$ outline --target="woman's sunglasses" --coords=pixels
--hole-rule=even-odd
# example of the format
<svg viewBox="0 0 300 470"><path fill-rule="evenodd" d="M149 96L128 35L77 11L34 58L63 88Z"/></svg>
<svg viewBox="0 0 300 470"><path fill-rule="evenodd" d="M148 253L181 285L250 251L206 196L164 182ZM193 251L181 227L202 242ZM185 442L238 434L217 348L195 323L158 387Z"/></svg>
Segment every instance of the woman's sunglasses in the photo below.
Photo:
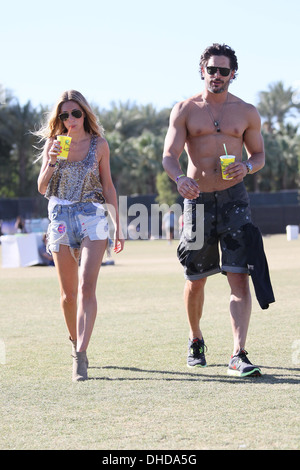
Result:
<svg viewBox="0 0 300 470"><path fill-rule="evenodd" d="M78 119L81 118L83 114L81 110L77 109L79 110L75 110L71 111L71 113L69 114L68 112L64 112L60 114L59 113L59 118L62 122L66 121L69 117L70 114L74 117L74 118Z"/></svg>
<svg viewBox="0 0 300 470"><path fill-rule="evenodd" d="M229 75L231 70L230 68L217 67L213 66L207 66L206 69L208 74L211 75L217 74L216 73L218 69L219 71L221 76L225 77Z"/></svg>

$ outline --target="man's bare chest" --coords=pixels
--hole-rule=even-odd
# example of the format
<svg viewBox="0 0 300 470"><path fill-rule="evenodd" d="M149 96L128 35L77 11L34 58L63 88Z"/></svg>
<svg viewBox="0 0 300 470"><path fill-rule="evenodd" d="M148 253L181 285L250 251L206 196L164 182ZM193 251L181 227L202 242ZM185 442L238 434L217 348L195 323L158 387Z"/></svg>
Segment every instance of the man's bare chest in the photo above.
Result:
<svg viewBox="0 0 300 470"><path fill-rule="evenodd" d="M203 108L190 114L186 122L188 138L197 138L205 137L209 135L216 135L221 134L238 138L242 138L247 128L247 120L240 113L236 114L233 113L228 110L222 114L217 112L209 111L205 108Z"/></svg>

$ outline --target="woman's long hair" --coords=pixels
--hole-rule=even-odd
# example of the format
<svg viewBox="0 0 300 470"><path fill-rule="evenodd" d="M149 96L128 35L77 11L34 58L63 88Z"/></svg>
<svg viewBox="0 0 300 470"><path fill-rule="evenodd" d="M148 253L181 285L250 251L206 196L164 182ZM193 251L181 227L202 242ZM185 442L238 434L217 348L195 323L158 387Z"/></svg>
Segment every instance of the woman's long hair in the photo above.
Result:
<svg viewBox="0 0 300 470"><path fill-rule="evenodd" d="M39 138L40 142L68 132L64 124L59 118L59 116L63 103L70 101L73 101L77 103L83 111L85 115L84 122L84 129L87 133L99 136L104 138L104 130L97 118L91 107L83 95L79 92L75 90L70 90L63 92L53 109L49 114L46 121L39 130L32 133ZM41 154L39 158L41 158Z"/></svg>

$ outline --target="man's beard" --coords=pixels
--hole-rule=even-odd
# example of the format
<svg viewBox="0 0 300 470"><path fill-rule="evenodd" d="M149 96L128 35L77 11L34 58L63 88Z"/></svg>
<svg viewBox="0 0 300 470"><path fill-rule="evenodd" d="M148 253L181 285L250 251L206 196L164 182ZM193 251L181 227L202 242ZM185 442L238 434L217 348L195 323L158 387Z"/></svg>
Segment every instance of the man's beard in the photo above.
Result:
<svg viewBox="0 0 300 470"><path fill-rule="evenodd" d="M208 89L211 93L218 94L222 93L228 90L230 82L223 82L223 83L220 87L216 88L215 88L209 83Z"/></svg>

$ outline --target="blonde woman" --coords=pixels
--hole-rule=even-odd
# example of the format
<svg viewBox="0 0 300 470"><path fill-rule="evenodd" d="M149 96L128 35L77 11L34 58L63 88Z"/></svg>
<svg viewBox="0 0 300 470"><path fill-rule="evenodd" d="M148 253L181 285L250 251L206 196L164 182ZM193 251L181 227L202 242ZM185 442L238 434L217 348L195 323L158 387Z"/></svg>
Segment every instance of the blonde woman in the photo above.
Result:
<svg viewBox="0 0 300 470"><path fill-rule="evenodd" d="M92 333L97 312L96 287L101 262L107 246L109 233L105 202L115 227L114 240L114 251L118 253L123 250L124 243L119 222L116 192L111 178L108 142L103 137L103 130L90 106L82 94L74 90L63 92L46 124L38 133L45 142L42 155L43 160L38 180L38 191L49 199L48 209L50 222L49 226L47 246L53 257L59 278L61 297L61 305L72 344L73 366L73 381L82 381L88 378L87 370L88 362L86 353ZM56 139L56 135L65 135L70 131L72 140L67 161L58 158L62 148ZM78 261L80 257L80 268Z"/></svg>

